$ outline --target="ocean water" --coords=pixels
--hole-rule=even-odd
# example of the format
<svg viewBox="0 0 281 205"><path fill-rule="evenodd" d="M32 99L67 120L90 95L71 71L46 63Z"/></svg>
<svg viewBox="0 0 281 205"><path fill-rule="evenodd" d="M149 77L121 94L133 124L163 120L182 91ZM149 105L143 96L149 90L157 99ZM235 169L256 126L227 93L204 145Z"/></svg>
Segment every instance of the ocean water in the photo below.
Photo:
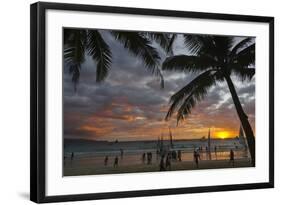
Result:
<svg viewBox="0 0 281 205"><path fill-rule="evenodd" d="M121 148L123 151L123 158L126 159L119 162L125 164L130 164L133 162L137 164L142 163L142 154L150 152L152 153L152 162L159 160L156 153L157 147L157 141L127 141L113 142L101 141L79 140L64 140L64 156L66 160L71 156L73 152L76 159L81 159L80 161L93 159L93 163L103 163L105 156L109 156L109 164L117 155L121 160ZM238 139L211 139L211 158L219 160L225 159L229 159L230 151L231 149L234 150L235 158L248 158L248 153L240 143ZM165 150L173 150L178 151L179 149L182 153L182 161L193 161L193 151L201 146L203 149L200 153L201 160L207 160L206 147L208 143L207 140L173 140L173 147L171 147L170 141L163 140L163 146ZM215 153L215 147L217 148Z"/></svg>

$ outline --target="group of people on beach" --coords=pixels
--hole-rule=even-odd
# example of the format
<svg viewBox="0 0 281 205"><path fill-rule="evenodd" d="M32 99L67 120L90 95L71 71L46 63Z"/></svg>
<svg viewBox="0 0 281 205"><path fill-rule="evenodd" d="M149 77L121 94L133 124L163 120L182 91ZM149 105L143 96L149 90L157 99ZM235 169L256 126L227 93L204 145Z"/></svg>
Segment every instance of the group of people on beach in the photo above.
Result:
<svg viewBox="0 0 281 205"><path fill-rule="evenodd" d="M166 150L167 151L160 150L156 150L156 156L157 162L160 156L160 160L159 169L161 171L167 171L172 169L172 160L181 162L182 160L182 151L180 150L170 150L172 151ZM193 156L193 160L195 164L196 168L199 168L199 162L201 159L201 154L203 150L202 146L197 148L198 149L194 149ZM152 156L153 156L152 152L144 152L141 156L142 163L148 165L152 164ZM120 148L120 155L116 155L114 158L113 163L113 168L118 167L119 163L119 157L120 157L122 161L124 154L124 150ZM233 149L230 149L229 156L229 162L234 168L234 163L235 155ZM108 166L109 157L107 154L104 159L104 166ZM75 156L74 152L72 152L70 156L71 161L73 161ZM208 151L208 147L205 148L207 154L211 155L211 152ZM214 150L215 154L217 154L217 148L215 145ZM209 155L209 159L211 160L211 158ZM66 158L65 156L64 159Z"/></svg>
<svg viewBox="0 0 281 205"><path fill-rule="evenodd" d="M113 164L113 167L118 167L119 163L119 157L117 156L115 156ZM104 166L107 166L108 164L109 158L107 154L104 159ZM122 160L123 156L123 155L120 156Z"/></svg>
<svg viewBox="0 0 281 205"><path fill-rule="evenodd" d="M181 150L174 151L176 150L165 152L157 150L156 153L157 160L160 155L161 158L159 167L160 171L172 170L171 169L171 160L183 161L182 160L182 154ZM201 160L201 156L200 154L204 148L200 147L196 149L194 149L193 156L193 161L194 161L197 168L199 168L199 160ZM141 159L143 164L152 164L152 152L142 153ZM234 168L234 161L235 157L233 149L230 149L229 158L229 162ZM113 164L113 167L118 167L119 163L119 157L115 156ZM109 157L107 154L104 159L104 166L108 166ZM120 158L123 159L124 151L123 149L120 149ZM72 152L70 156L71 161L75 160L74 159L74 152ZM214 149L216 155L217 152L217 147L215 145ZM206 147L206 153L208 153L208 147ZM211 154L210 151L209 154ZM211 159L211 157L208 158ZM66 158L65 156L64 159Z"/></svg>
<svg viewBox="0 0 281 205"><path fill-rule="evenodd" d="M113 167L118 167L119 163L119 157L117 156L115 156L113 164ZM107 154L104 159L104 166L107 166L108 164L108 162L109 158ZM120 149L120 158L123 159L124 151L123 149Z"/></svg>
<svg viewBox="0 0 281 205"><path fill-rule="evenodd" d="M201 160L201 156L200 153L202 152L203 148L201 147L197 148L199 149L194 149L193 157L196 167L199 168L199 160ZM234 168L234 158L235 158L233 149L230 149L229 155L229 159L230 165L231 163ZM213 159L211 157L211 153L212 152L208 151L208 147L206 147L206 154L208 154L208 158L209 160ZM216 157L217 155L217 148L215 145L214 150Z"/></svg>
<svg viewBox="0 0 281 205"><path fill-rule="evenodd" d="M172 151L168 151L170 152L160 154L162 152L159 152L160 155L161 157L159 168L160 171L164 171L171 170L172 168L171 161L173 160L180 161L181 163L182 159L182 154L181 150L176 151L174 150Z"/></svg>
<svg viewBox="0 0 281 205"><path fill-rule="evenodd" d="M147 160L147 164L152 164L152 153L150 152L146 153L143 153L142 156L142 163L145 164Z"/></svg>

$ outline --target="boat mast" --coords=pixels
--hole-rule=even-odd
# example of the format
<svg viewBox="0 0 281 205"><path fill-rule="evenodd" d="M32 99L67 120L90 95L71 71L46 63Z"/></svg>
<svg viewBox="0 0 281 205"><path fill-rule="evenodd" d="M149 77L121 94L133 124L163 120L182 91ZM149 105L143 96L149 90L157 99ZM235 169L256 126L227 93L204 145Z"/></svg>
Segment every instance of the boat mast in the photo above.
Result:
<svg viewBox="0 0 281 205"><path fill-rule="evenodd" d="M211 140L210 129L209 127L208 138L208 152L209 158L211 161Z"/></svg>
<svg viewBox="0 0 281 205"><path fill-rule="evenodd" d="M171 148L173 148L174 147L173 142L172 133L170 128L169 128L170 142Z"/></svg>

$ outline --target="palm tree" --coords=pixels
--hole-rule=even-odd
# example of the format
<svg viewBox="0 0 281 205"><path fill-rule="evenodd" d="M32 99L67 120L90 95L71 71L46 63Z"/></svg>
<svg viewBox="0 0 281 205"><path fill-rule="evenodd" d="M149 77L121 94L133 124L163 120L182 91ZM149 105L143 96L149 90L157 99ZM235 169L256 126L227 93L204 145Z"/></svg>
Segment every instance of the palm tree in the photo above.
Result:
<svg viewBox="0 0 281 205"><path fill-rule="evenodd" d="M96 82L102 82L106 77L110 69L112 61L112 53L109 46L104 38L103 38L101 30L77 29L64 29L64 57L65 61L68 65L70 74L71 74L75 89L79 79L81 70L81 66L85 59L86 54L90 55L96 63ZM164 84L160 66L160 57L157 49L152 46L153 41L157 43L167 52L171 49L170 43L169 34L145 32L136 32L114 31L104 31L102 32L106 32L113 36L115 39L123 44L124 48L128 49L130 53L141 59L146 67L152 71L156 76L160 77L162 88Z"/></svg>
<svg viewBox="0 0 281 205"><path fill-rule="evenodd" d="M242 39L238 43L238 38L222 36L198 35L188 35L184 35L184 41L185 45L189 51L189 54L185 55L178 55L166 58L162 65L163 70L170 70L183 71L198 74L193 80L173 95L171 96L170 101L171 105L166 116L167 121L177 109L177 122L183 120L191 113L191 109L195 106L197 102L203 99L207 93L209 88L219 82L226 81L234 103L235 107L243 128L246 135L253 166L255 166L255 137L247 116L243 109L233 83L231 76L233 74L237 75L243 81L247 79L251 80L255 73L255 44L252 37Z"/></svg>

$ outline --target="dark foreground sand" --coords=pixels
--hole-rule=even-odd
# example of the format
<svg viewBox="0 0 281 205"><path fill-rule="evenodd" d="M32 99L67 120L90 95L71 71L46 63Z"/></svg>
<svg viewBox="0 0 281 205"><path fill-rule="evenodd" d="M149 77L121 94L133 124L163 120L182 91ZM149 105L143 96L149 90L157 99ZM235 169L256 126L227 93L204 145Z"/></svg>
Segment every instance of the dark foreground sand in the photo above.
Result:
<svg viewBox="0 0 281 205"><path fill-rule="evenodd" d="M72 176L85 175L108 174L126 173L145 172L152 172L159 171L159 165L156 163L150 165L144 164L129 165L125 165L119 166L114 168L112 165L104 166L97 166L99 167L89 166L76 167L66 166L64 168L64 176ZM227 160L205 160L199 161L199 168L197 168L195 163L191 161L185 162L172 162L171 171L182 170L188 170L207 169L230 168L247 167L251 167L250 159L238 159L234 161L234 166Z"/></svg>

